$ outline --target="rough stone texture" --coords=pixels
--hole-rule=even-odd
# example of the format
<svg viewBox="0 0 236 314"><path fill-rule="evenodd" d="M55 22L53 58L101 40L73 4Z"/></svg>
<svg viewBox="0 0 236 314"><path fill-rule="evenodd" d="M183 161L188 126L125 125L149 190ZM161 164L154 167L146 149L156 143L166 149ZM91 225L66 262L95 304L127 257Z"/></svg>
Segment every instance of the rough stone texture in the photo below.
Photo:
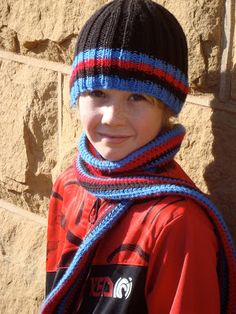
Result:
<svg viewBox="0 0 236 314"><path fill-rule="evenodd" d="M76 145L78 141L79 135L81 132L81 127L79 119L78 108L72 108L70 103L69 92L69 76L62 76L62 88L61 119L61 123L59 145L59 151L58 162L56 166L52 172L53 178L53 182L60 172L69 166L75 158L77 150Z"/></svg>
<svg viewBox="0 0 236 314"><path fill-rule="evenodd" d="M236 214L235 216L236 201L234 196L236 183L236 148L235 144L236 132L236 114L226 112L219 110L214 110L190 104L186 104L179 118L181 122L186 126L187 133L180 152L178 156L178 159L185 170L201 190L208 194L212 200L218 207L221 211L236 240Z"/></svg>
<svg viewBox="0 0 236 314"><path fill-rule="evenodd" d="M0 48L3 49L13 52L17 52L19 51L19 47L17 39L17 35L15 31L12 30L5 26L2 26L0 30Z"/></svg>
<svg viewBox="0 0 236 314"><path fill-rule="evenodd" d="M81 27L94 10L108 1L102 0L69 0L71 1L62 0L56 1L26 0L3 0L3 4L0 7L0 46L8 50L20 52L22 54L43 58L54 61L71 63L76 37ZM186 0L182 1L180 6L178 1L168 0L160 0L159 3L164 5L172 12L173 12L181 23L187 35L190 49L190 76L191 86L193 90L202 91L215 91L219 74L221 42L222 22L224 6L224 0L208 0L190 1Z"/></svg>
<svg viewBox="0 0 236 314"><path fill-rule="evenodd" d="M236 25L234 25L234 36L233 41L232 58L232 62L231 79L231 97L235 102L236 100L236 29L235 31ZM235 14L235 20L236 18L236 12Z"/></svg>
<svg viewBox="0 0 236 314"><path fill-rule="evenodd" d="M222 31L221 27L223 20L224 4L224 0L205 0L191 1L185 0L181 1L181 6L179 1L167 0L157 1L162 4L174 14L180 22L187 36L189 47L189 72L192 91L204 91L211 92L215 91L218 83L219 75L221 52L221 37Z"/></svg>
<svg viewBox="0 0 236 314"><path fill-rule="evenodd" d="M11 42L13 37L18 44L18 51L22 54L43 58L53 61L71 63L75 41L80 28L91 13L102 4L108 1L74 0L67 1L65 0L54 1L28 0L30 1L20 0L16 1L12 0L4 1L0 8L0 31L4 32L5 36L0 37L0 45L8 50L11 43L6 43L6 41ZM14 32L15 36L10 37L5 34L8 32ZM4 31L5 27L8 29Z"/></svg>
<svg viewBox="0 0 236 314"><path fill-rule="evenodd" d="M0 206L1 233L0 244L0 275L1 279L0 290L1 299L0 306L0 313L9 314L37 314L44 295L45 277L45 244L46 222L38 221L31 216L27 217L27 212L25 213L20 209L14 209L15 213L5 209Z"/></svg>
<svg viewBox="0 0 236 314"><path fill-rule="evenodd" d="M0 130L1 134L0 141L0 197L11 200L16 204L21 205L35 212L42 213L46 212L47 204L51 186L51 169L55 166L57 158L57 89L56 74L52 72L30 67L13 62L5 61L1 63L0 80L1 81L0 90L1 97L0 102L0 113L1 119Z"/></svg>
<svg viewBox="0 0 236 314"><path fill-rule="evenodd" d="M179 117L179 121L185 126L186 130L186 135L184 140L180 151L178 155L178 159L183 166L186 172L201 190L208 193L208 188L206 183L204 180L204 173L206 166L210 164L213 161L214 157L212 154L212 144L214 140L211 127L211 120L212 110L207 108L203 108L199 106L195 106L190 104L185 104L184 109L181 113Z"/></svg>

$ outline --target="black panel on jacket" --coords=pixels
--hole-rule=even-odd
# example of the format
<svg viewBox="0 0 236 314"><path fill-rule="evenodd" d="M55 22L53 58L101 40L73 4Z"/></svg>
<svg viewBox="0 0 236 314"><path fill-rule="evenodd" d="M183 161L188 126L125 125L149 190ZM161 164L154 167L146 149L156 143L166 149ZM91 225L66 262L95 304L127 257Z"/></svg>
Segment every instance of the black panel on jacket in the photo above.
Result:
<svg viewBox="0 0 236 314"><path fill-rule="evenodd" d="M91 272L87 282L82 304L76 313L83 314L134 314L143 314L148 313L146 304L144 291L145 287L146 271L146 267L140 266L118 265L100 265L92 266Z"/></svg>

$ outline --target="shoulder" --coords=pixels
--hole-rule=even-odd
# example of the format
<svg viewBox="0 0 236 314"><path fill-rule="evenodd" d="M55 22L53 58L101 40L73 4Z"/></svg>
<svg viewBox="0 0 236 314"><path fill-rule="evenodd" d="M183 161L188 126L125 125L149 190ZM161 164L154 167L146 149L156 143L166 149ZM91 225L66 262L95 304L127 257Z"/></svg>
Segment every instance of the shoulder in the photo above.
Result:
<svg viewBox="0 0 236 314"><path fill-rule="evenodd" d="M68 182L77 180L76 179L76 176L75 169L74 165L72 165L70 166L60 174L59 174L54 183L53 186L65 186Z"/></svg>
<svg viewBox="0 0 236 314"><path fill-rule="evenodd" d="M207 215L206 210L193 200L180 196L166 196L158 202L153 200L153 206L151 210L149 209L150 213L147 222L147 228L152 230L155 234L155 238L165 236L169 236L174 235L180 237L186 237L190 239L196 239L200 237L204 238L205 237L211 240L215 247L217 246L217 242L213 224L212 223Z"/></svg>
<svg viewBox="0 0 236 314"><path fill-rule="evenodd" d="M76 175L76 170L74 165L71 165L58 176L55 181L52 188L51 199L57 198L56 199L60 201L61 201L65 204L66 203L68 198L70 199L75 197L76 195L81 193L81 191L82 187L80 185Z"/></svg>
<svg viewBox="0 0 236 314"><path fill-rule="evenodd" d="M212 226L212 224L207 216L206 211L202 206L192 199L181 196L168 196L163 199L161 203L158 204L153 208L159 212L159 222L164 225L171 224L179 220L191 223L192 222L196 222L194 223L200 222L206 225Z"/></svg>
<svg viewBox="0 0 236 314"><path fill-rule="evenodd" d="M58 176L53 184L53 186L52 190L55 191L59 191L63 192L66 188L68 186L71 184L79 182L78 181L76 175L75 167L76 166L72 165L65 170Z"/></svg>

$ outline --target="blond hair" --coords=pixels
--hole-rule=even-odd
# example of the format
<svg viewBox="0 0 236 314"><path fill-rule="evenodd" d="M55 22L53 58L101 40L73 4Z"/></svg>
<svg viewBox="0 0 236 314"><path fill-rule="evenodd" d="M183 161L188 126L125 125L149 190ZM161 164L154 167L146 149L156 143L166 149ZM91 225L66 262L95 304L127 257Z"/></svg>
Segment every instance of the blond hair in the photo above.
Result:
<svg viewBox="0 0 236 314"><path fill-rule="evenodd" d="M145 95L146 99L155 105L159 106L163 111L163 115L162 128L164 130L169 130L173 128L174 122L173 120L176 116L176 114L168 107L162 102L156 98L151 96Z"/></svg>

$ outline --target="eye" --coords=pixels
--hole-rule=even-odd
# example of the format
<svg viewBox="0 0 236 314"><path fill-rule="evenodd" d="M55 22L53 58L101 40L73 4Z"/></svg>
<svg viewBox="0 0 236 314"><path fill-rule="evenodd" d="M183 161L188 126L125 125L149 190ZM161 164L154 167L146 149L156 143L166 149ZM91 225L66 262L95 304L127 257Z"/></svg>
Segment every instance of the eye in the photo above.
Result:
<svg viewBox="0 0 236 314"><path fill-rule="evenodd" d="M141 94L133 94L129 97L131 101L146 101L147 100L145 96Z"/></svg>
<svg viewBox="0 0 236 314"><path fill-rule="evenodd" d="M105 93L101 90L95 90L87 92L88 95L92 97L96 97L100 98L101 97L105 97Z"/></svg>

